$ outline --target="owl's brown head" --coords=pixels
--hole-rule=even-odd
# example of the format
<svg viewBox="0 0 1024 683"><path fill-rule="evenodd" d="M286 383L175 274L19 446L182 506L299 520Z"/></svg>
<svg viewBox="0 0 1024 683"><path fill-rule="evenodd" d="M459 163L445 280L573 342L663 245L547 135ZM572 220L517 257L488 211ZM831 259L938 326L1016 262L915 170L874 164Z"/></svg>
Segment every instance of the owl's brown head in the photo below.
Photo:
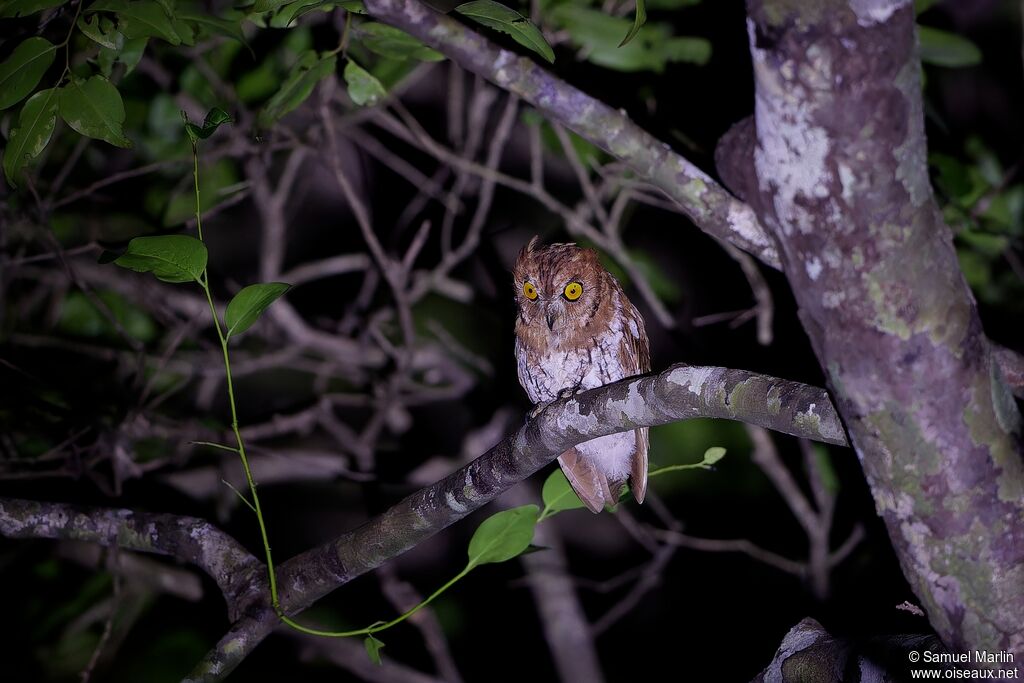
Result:
<svg viewBox="0 0 1024 683"><path fill-rule="evenodd" d="M601 313L602 303L608 301L609 290L614 281L600 263L597 253L568 242L543 246L539 244L539 238L535 236L519 253L513 271L515 288L521 324L529 328L540 329L568 337L572 331L586 329Z"/></svg>

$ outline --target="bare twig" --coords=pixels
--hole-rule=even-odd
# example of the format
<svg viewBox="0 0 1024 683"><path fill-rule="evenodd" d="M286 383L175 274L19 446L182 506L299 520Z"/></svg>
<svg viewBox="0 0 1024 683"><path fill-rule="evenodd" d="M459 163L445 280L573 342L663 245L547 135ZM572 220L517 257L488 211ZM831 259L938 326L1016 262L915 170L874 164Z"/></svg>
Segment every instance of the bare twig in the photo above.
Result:
<svg viewBox="0 0 1024 683"><path fill-rule="evenodd" d="M391 151L375 138L364 133L360 131L346 134L346 138L406 180L421 193L428 197L438 201L454 214L458 213L464 208L457 194L445 191L441 185L434 179L426 176L414 166L400 156Z"/></svg>
<svg viewBox="0 0 1024 683"><path fill-rule="evenodd" d="M417 0L367 0L366 6L370 15L410 33L447 56L462 67L484 77L536 107L545 116L572 129L584 138L611 152L677 200L700 228L749 252L776 268L781 264L775 247L750 207L734 198L705 173L631 122L626 115L591 97L545 71L529 59L499 48L468 27L429 8Z"/></svg>
<svg viewBox="0 0 1024 683"><path fill-rule="evenodd" d="M104 187L133 178L138 177L178 164L183 164L189 159L183 158L155 162L132 169L116 173L106 176L83 189L73 192L63 197L52 204L52 208L56 209L80 200L93 194Z"/></svg>
<svg viewBox="0 0 1024 683"><path fill-rule="evenodd" d="M118 610L121 594L121 575L117 568L117 559L119 550L116 546L109 549L110 559L109 563L112 572L113 594L110 603L109 615L104 622L104 627L100 637L87 664L79 674L80 683L88 683L97 664L111 636L114 620Z"/></svg>
<svg viewBox="0 0 1024 683"><path fill-rule="evenodd" d="M806 568L803 563L789 559L762 548L747 539L711 539L697 537L670 530L654 530L653 533L663 542L686 548L708 552L737 552L745 554L756 560L790 574L801 577L805 575Z"/></svg>
<svg viewBox="0 0 1024 683"><path fill-rule="evenodd" d="M554 123L552 127L558 139L564 154L577 178L586 199L590 206L595 217L606 226L610 223L609 216L591 181L589 172L584 166L567 134L562 126Z"/></svg>
<svg viewBox="0 0 1024 683"><path fill-rule="evenodd" d="M565 683L586 682L600 683L604 679L594 642L594 634L578 599L573 581L568 572L568 563L562 541L556 528L548 524L541 524L535 529L534 543L546 549L542 552L523 555L521 561L528 573L528 581L541 622L547 644L561 681ZM525 505L533 500L520 488L509 494L514 505Z"/></svg>
<svg viewBox="0 0 1024 683"><path fill-rule="evenodd" d="M287 271L281 274L281 279L293 286L325 278L366 270L371 263L365 254L345 254L305 263Z"/></svg>
<svg viewBox="0 0 1024 683"><path fill-rule="evenodd" d="M409 619L420 632L426 646L434 661L439 677L450 683L461 683L462 679L450 650L441 625L432 609L426 606ZM421 602L423 598L412 585L399 579L390 567L382 567L378 572L384 594L399 613L404 613Z"/></svg>

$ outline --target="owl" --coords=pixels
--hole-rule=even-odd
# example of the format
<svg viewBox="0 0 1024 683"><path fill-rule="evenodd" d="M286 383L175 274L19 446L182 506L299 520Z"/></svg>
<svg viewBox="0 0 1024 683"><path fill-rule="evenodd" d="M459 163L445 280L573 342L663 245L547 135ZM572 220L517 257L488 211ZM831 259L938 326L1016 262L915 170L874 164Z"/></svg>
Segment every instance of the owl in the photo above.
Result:
<svg viewBox="0 0 1024 683"><path fill-rule="evenodd" d="M519 380L532 403L542 406L569 392L585 390L650 371L648 336L641 315L625 295L619 282L600 264L597 253L570 243L541 246L536 236L519 253L513 270L518 312L515 329L515 350ZM573 447L559 457L560 466L576 493L592 512L600 512L606 504L616 504L623 484L628 480L636 501L643 502L647 480L648 428L640 428L633 431L600 437Z"/></svg>

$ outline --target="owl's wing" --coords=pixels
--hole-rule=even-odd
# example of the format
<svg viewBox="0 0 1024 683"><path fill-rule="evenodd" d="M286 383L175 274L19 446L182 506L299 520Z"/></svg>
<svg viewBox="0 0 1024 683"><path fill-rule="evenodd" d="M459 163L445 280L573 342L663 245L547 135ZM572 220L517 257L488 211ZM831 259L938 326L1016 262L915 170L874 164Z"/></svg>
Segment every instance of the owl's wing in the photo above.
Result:
<svg viewBox="0 0 1024 683"><path fill-rule="evenodd" d="M573 489L581 500L591 512L600 513L604 508L606 502L614 504L618 501L612 495L607 478L586 458L581 456L575 448L571 448L560 456L558 460L562 470Z"/></svg>
<svg viewBox="0 0 1024 683"><path fill-rule="evenodd" d="M624 331L619 351L622 359L622 364L625 371L624 376L630 376L647 373L651 370L650 360L649 343L643 318L633 304L623 297L622 313L624 320Z"/></svg>
<svg viewBox="0 0 1024 683"><path fill-rule="evenodd" d="M648 340L643 319L632 303L627 301L623 307L626 326L620 351L623 359L623 365L627 372L627 376L650 372L650 357ZM630 487L636 502L642 503L646 493L648 470L649 428L642 428L635 431L636 446L630 463Z"/></svg>
<svg viewBox="0 0 1024 683"><path fill-rule="evenodd" d="M636 448L632 457L630 467L630 486L633 496L638 503L643 503L647 487L648 467L649 429L645 427L635 430Z"/></svg>

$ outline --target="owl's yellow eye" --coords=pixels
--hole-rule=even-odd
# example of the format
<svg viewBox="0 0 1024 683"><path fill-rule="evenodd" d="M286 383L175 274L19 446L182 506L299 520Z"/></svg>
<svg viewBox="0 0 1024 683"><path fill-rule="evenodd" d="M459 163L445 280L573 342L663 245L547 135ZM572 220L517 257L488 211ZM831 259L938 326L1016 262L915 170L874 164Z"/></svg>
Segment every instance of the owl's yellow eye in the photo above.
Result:
<svg viewBox="0 0 1024 683"><path fill-rule="evenodd" d="M583 288L581 284L577 282L570 282L565 288L563 294L568 301L575 301L580 298L583 292Z"/></svg>
<svg viewBox="0 0 1024 683"><path fill-rule="evenodd" d="M538 297L538 293L536 288L533 284L529 282L525 282L523 286L523 293L528 299L532 300L536 300Z"/></svg>

